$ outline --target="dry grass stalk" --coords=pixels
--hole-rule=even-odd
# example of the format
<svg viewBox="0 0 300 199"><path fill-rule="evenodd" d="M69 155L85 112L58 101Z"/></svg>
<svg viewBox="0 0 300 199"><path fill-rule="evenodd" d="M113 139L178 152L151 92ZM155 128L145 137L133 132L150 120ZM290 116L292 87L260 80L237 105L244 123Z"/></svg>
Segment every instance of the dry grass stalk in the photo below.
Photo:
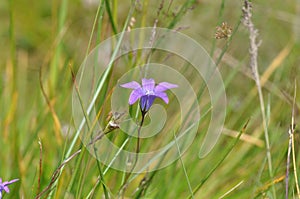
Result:
<svg viewBox="0 0 300 199"><path fill-rule="evenodd" d="M270 146L268 130L267 118L266 117L264 101L262 91L258 69L257 56L258 58L258 47L260 46L261 42L262 41L257 41L258 34L258 30L255 27L252 21L252 4L248 0L244 0L244 5L242 9L243 13L243 16L242 21L244 26L248 29L250 42L249 52L250 56L250 68L252 72L253 77L255 81L258 92L258 94L260 102L260 110L261 108L263 122L265 139L267 153L267 155L269 174L272 181L273 178L272 160L271 157ZM275 188L273 187L272 186L273 196L276 197Z"/></svg>

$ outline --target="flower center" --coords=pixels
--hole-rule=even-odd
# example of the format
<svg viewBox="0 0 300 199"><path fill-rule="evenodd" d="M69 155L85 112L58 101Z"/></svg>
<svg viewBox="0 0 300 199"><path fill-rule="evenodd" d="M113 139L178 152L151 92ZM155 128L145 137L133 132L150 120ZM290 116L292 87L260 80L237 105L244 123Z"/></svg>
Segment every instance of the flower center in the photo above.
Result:
<svg viewBox="0 0 300 199"><path fill-rule="evenodd" d="M154 92L150 90L146 90L145 94L148 95L154 95Z"/></svg>

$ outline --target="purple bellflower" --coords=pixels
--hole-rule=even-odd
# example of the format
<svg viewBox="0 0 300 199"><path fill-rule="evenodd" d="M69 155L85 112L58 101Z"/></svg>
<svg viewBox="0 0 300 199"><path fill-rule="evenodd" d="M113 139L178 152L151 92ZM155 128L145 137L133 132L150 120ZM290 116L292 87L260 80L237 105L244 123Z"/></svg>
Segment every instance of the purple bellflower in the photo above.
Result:
<svg viewBox="0 0 300 199"><path fill-rule="evenodd" d="M9 193L9 190L8 185L9 185L19 180L20 179L14 179L10 181L6 181L2 183L2 179L0 177L0 199L2 199L2 193L3 189L6 193Z"/></svg>
<svg viewBox="0 0 300 199"><path fill-rule="evenodd" d="M131 105L135 103L139 98L140 100L140 106L143 116L149 110L153 103L156 97L157 98L161 98L167 105L169 101L169 99L165 91L169 90L169 89L178 87L178 85L169 83L167 82L162 82L156 85L154 79L149 79L143 78L142 81L142 87L138 82L134 81L130 82L120 85L121 87L126 88L133 89L133 90L130 95L129 100L129 104Z"/></svg>

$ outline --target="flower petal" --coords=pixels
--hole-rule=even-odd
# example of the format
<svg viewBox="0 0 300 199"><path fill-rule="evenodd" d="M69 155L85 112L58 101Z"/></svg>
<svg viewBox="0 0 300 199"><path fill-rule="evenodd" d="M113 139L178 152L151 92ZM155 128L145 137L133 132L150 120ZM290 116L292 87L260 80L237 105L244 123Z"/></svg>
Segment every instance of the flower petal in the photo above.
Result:
<svg viewBox="0 0 300 199"><path fill-rule="evenodd" d="M136 89L141 88L140 84L138 82L134 81L130 82L123 84L119 85L124 88Z"/></svg>
<svg viewBox="0 0 300 199"><path fill-rule="evenodd" d="M154 79L149 79L143 78L142 81L142 86L144 90L149 91L153 91L155 86L155 82Z"/></svg>
<svg viewBox="0 0 300 199"><path fill-rule="evenodd" d="M156 97L155 95L145 95L141 97L140 103L140 107L143 112L147 112L151 107Z"/></svg>
<svg viewBox="0 0 300 199"><path fill-rule="evenodd" d="M130 95L129 100L128 104L129 103L131 105L133 104L140 98L144 95L144 92L142 88L138 88L138 89L133 90Z"/></svg>
<svg viewBox="0 0 300 199"><path fill-rule="evenodd" d="M166 93L164 92L159 92L161 93L156 93L156 97L158 97L162 99L167 105L169 101L169 99Z"/></svg>
<svg viewBox="0 0 300 199"><path fill-rule="evenodd" d="M6 182L6 186L7 185L11 184L17 181L19 181L19 179L13 179L13 180Z"/></svg>
<svg viewBox="0 0 300 199"><path fill-rule="evenodd" d="M167 82L163 82L159 83L155 88L154 90L155 94L157 92L161 92L165 91L169 89L178 87L178 85L169 83Z"/></svg>
<svg viewBox="0 0 300 199"><path fill-rule="evenodd" d="M9 193L9 188L6 186L4 186L4 191L7 193Z"/></svg>

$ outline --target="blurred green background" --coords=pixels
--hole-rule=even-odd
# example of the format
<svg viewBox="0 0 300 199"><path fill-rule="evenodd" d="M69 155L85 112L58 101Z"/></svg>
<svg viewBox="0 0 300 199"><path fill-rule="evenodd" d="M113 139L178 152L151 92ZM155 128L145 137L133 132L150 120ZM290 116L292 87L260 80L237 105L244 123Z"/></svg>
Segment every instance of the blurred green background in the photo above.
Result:
<svg viewBox="0 0 300 199"><path fill-rule="evenodd" d="M223 51L225 53L218 65L225 81L227 100L227 112L224 131L214 150L204 159L199 159L197 155L200 144L200 137L196 139L190 150L182 158L189 180L186 179L181 161L177 161L170 166L155 173L143 198L184 198L190 195L189 187L193 189L203 181L205 182L199 191L195 194L195 198L219 198L237 184L240 184L223 198L274 198L271 188L273 184L278 198L284 198L287 151L289 138L288 133L292 118L292 111L295 86L297 91L295 110L295 123L299 123L300 85L299 81L300 73L300 0L274 1L253 1L253 21L259 32L258 40L263 40L258 51L258 62L264 97L270 139L274 178L270 178L266 161L266 154L260 105L256 87L249 66L249 34L246 28L240 24L243 2L235 0L231 1L219 1L199 0L195 1L173 0L136 1L132 16L135 20L130 28L135 28L153 26L157 19L157 27L171 27L186 34L201 44L212 56L216 63ZM87 53L103 40L122 30L130 9L133 5L133 1L108 0L104 2L93 0L62 0L42 1L0 0L0 72L1 76L0 87L0 177L4 180L19 178L19 182L10 185L11 192L3 198L33 198L50 183L52 174L64 159L65 151L69 149L72 138L68 133L73 131L71 99L73 86L72 71L76 74ZM88 197L96 183L99 172L96 160L85 151L68 163L62 173L51 197L56 198L103 198L103 186L96 186L94 195ZM104 180L111 195L116 195L124 177L124 173L110 169ZM241 139L222 163L206 181L204 177L222 158L227 149L250 117L250 122ZM216 27L223 22L227 22L233 28L238 27L230 42L226 39L215 39ZM134 192L143 178L150 179L151 172L139 176L131 183L126 194L127 198L137 197ZM291 166L289 182L289 195L296 198L295 180ZM299 165L299 133L296 126L295 140L297 169ZM92 37L93 26L99 5L103 6L103 17L97 19ZM205 129L210 121L208 116L199 127ZM82 147L78 139L73 152ZM40 153L39 139L42 147L42 153ZM43 158L40 167L40 154ZM42 169L39 182L40 168Z"/></svg>

